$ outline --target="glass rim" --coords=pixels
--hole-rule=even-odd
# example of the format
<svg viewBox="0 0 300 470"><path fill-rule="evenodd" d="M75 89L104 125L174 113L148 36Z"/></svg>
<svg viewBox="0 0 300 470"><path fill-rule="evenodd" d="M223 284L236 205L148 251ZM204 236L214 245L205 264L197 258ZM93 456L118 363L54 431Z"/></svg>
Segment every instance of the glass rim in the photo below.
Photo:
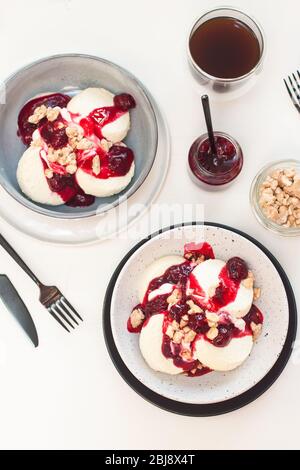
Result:
<svg viewBox="0 0 300 470"><path fill-rule="evenodd" d="M217 81L225 83L233 83L241 81L251 76L258 70L262 63L264 59L265 54L266 44L264 32L261 25L253 16L246 13L242 10L234 7L226 6L220 6L205 12L199 17L194 21L189 33L187 41L187 54L190 62L194 69L200 74L204 76L211 81ZM215 76L208 73L200 67L195 61L192 56L190 49L190 41L196 29L197 24L204 18L208 15L212 13L216 13L223 10L227 10L229 12L234 12L239 13L247 18L254 23L258 30L260 35L261 43L261 51L259 60L255 66L251 70L245 74L238 77L230 78L224 78ZM253 31L253 32L257 38L257 34Z"/></svg>

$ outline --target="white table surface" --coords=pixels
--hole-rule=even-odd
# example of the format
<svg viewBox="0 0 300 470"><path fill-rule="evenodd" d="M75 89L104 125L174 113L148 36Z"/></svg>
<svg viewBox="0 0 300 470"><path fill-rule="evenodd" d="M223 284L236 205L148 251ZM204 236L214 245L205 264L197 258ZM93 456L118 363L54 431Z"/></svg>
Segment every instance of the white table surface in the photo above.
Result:
<svg viewBox="0 0 300 470"><path fill-rule="evenodd" d="M35 350L3 307L0 313L0 447L4 448L195 449L299 448L300 391L299 360L291 360L281 376L268 392L248 406L230 414L211 418L192 418L177 416L163 411L146 402L132 391L115 370L105 347L101 326L101 309L106 286L118 262L134 244L134 240L109 241L86 247L61 247L40 242L23 235L1 221L1 230L38 275L46 282L59 285L65 294L85 317L85 323L76 331L68 336L39 304L37 289L4 252L0 251L1 272L7 273L22 295L34 318L40 336L40 347ZM130 0L50 0L1 0L0 30L1 56L0 79L4 78L17 68L33 60L53 53L80 52L93 54L110 59L129 69L149 87L165 113L171 130L172 144L171 168L159 199L161 203L203 203L207 220L228 224L245 231L266 245L282 264L290 278L300 305L299 239L283 239L269 233L254 220L248 201L249 184L256 173L267 161L287 157L298 157L300 151L299 132L299 117L290 102L281 79L299 66L299 22L300 6L297 0L274 1L246 0L235 1L234 5L253 13L263 25L267 39L267 54L263 73L255 88L238 100L225 104L215 104L213 109L216 128L231 133L239 140L245 152L245 166L240 179L227 191L214 194L202 191L191 183L185 169L187 152L192 141L204 128L199 99L186 64L185 48L187 33L193 21L203 10L217 6L218 2L206 0L154 0L150 1Z"/></svg>

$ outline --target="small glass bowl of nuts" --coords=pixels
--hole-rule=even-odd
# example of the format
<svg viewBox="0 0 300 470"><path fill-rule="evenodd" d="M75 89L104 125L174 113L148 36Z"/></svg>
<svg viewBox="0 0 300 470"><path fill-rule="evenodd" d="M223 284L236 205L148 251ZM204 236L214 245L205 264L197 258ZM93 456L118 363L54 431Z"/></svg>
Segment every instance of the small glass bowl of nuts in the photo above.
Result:
<svg viewBox="0 0 300 470"><path fill-rule="evenodd" d="M262 169L255 178L252 184L250 192L250 202L255 215L259 222L266 228L278 234L285 236L300 236L300 161L294 160L284 160L269 164Z"/></svg>

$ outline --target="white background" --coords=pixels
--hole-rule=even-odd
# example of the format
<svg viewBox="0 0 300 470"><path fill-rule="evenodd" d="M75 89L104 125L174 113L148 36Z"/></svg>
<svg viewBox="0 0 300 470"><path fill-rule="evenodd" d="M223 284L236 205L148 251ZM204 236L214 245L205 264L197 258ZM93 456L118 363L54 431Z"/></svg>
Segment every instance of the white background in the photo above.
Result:
<svg viewBox="0 0 300 470"><path fill-rule="evenodd" d="M252 404L231 414L209 418L192 418L176 416L154 407L135 394L123 381L113 366L105 347L101 325L102 301L108 281L118 262L135 242L131 240L109 241L86 247L66 247L49 245L24 236L1 221L1 230L38 275L47 283L59 285L65 294L85 317L85 323L71 335L66 334L39 304L37 289L4 252L0 252L0 270L8 274L29 307L39 332L40 346L36 351L5 309L0 308L0 448L46 448L181 449L299 448L300 388L300 367L292 360L272 388ZM253 13L264 27L268 45L264 71L257 84L247 95L233 102L213 105L215 127L236 137L244 149L245 165L241 177L229 190L213 194L202 191L191 183L185 169L187 154L190 144L204 129L200 103L186 64L186 37L193 21L202 11L219 5L215 1L201 0L126 0L42 0L0 0L0 19L1 79L28 62L53 53L70 52L84 52L107 58L127 68L144 82L156 98L167 117L172 136L172 161L168 177L158 202L205 203L205 219L232 225L254 236L269 248L282 264L291 280L299 303L300 297L299 239L289 240L272 235L259 226L252 214L248 200L250 182L258 170L268 161L300 155L299 118L284 89L282 78L300 66L299 25L300 6L297 0L278 2L271 0L242 0L231 3Z"/></svg>

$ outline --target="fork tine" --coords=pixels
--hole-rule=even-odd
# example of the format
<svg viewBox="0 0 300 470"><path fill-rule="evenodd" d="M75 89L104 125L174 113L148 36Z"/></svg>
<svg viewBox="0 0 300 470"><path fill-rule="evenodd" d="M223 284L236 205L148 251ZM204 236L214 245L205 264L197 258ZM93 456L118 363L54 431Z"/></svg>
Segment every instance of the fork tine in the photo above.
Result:
<svg viewBox="0 0 300 470"><path fill-rule="evenodd" d="M300 84L294 72L293 75L292 73L295 82L299 91L300 91Z"/></svg>
<svg viewBox="0 0 300 470"><path fill-rule="evenodd" d="M82 318L73 307L63 295L60 300L61 300L62 303L70 309L72 313L74 313L82 322L83 320Z"/></svg>
<svg viewBox="0 0 300 470"><path fill-rule="evenodd" d="M74 327L72 323L70 321L66 316L65 313L66 313L64 309L59 305L59 301L57 301L53 306L52 304L52 308L55 308L59 310L55 312L61 317L62 317L65 322L74 329Z"/></svg>
<svg viewBox="0 0 300 470"><path fill-rule="evenodd" d="M289 95L294 105L298 111L299 113L300 111L300 107L289 86L286 80L284 78L284 82L287 89Z"/></svg>
<svg viewBox="0 0 300 470"><path fill-rule="evenodd" d="M62 317L63 315L67 315L78 325L79 325L78 321L74 317L69 311L67 307L66 306L62 304L61 299L59 299L56 303L57 308L59 308L62 313ZM69 324L69 321L67 319L66 320ZM71 326L74 328L72 324Z"/></svg>
<svg viewBox="0 0 300 470"><path fill-rule="evenodd" d="M296 89L291 77L290 75L288 78L292 88L296 97L297 97L297 98L299 102L300 98L299 94Z"/></svg>
<svg viewBox="0 0 300 470"><path fill-rule="evenodd" d="M59 324L68 332L70 332L69 330L60 319L54 311L52 311L52 307L50 307L47 309L48 311Z"/></svg>

